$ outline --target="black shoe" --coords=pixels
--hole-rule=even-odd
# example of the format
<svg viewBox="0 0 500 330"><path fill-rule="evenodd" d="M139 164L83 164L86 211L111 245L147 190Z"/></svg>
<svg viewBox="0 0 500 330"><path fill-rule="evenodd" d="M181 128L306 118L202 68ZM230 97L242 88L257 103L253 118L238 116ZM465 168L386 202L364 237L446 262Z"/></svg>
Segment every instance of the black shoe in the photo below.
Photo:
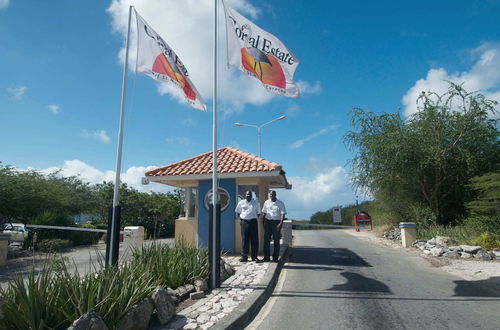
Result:
<svg viewBox="0 0 500 330"><path fill-rule="evenodd" d="M266 258L262 259L262 262L270 262L271 261L270 258Z"/></svg>
<svg viewBox="0 0 500 330"><path fill-rule="evenodd" d="M277 258L273 258L272 262L273 261L274 262L278 262L278 259Z"/></svg>
<svg viewBox="0 0 500 330"><path fill-rule="evenodd" d="M243 257L238 260L241 262L247 262L248 260L248 258L244 257Z"/></svg>
<svg viewBox="0 0 500 330"><path fill-rule="evenodd" d="M257 263L262 263L263 261L257 258L255 258L253 259L251 260Z"/></svg>

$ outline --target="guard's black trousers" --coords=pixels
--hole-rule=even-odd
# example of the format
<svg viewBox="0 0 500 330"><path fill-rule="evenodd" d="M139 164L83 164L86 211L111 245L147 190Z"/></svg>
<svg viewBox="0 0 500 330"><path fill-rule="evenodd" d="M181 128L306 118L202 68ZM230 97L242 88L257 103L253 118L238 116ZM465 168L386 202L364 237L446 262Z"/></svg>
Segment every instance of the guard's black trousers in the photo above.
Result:
<svg viewBox="0 0 500 330"><path fill-rule="evenodd" d="M252 260L256 259L258 254L258 235L257 220L255 219L245 220L241 219L240 223L241 229L242 245L242 252L241 254L243 258L247 258L249 253L249 248L251 244L251 256Z"/></svg>
<svg viewBox="0 0 500 330"><path fill-rule="evenodd" d="M267 260L270 258L270 242L272 237L274 242L273 255L273 260L277 261L279 256L280 246L280 232L277 228L280 222L279 220L265 220L264 227L265 227L264 242L264 259Z"/></svg>

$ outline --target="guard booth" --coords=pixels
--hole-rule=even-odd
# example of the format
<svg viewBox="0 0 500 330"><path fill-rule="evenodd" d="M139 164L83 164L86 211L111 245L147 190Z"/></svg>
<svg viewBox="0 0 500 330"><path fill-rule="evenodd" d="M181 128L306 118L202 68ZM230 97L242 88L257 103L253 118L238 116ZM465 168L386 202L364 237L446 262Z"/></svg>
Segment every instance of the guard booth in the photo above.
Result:
<svg viewBox="0 0 500 330"><path fill-rule="evenodd" d="M235 209L238 202L245 198L245 191L252 191L253 198L257 200L261 209L268 196L269 189L275 189L280 188L291 189L281 165L231 147L219 148L217 161L219 184L219 195L221 203L221 248L224 252L233 253L241 252L240 220L236 218ZM212 152L209 152L146 172L145 176L151 182L170 185L181 189L183 195L180 216L175 222L175 241L199 246L208 247L209 227L209 210L208 205L212 192ZM262 219L258 219L259 241L259 250L262 251L263 245L263 232Z"/></svg>
<svg viewBox="0 0 500 330"><path fill-rule="evenodd" d="M367 227L369 224L371 230L373 229L371 216L366 212L358 212L354 217L353 223L354 222L355 231L358 232L360 231L360 227Z"/></svg>

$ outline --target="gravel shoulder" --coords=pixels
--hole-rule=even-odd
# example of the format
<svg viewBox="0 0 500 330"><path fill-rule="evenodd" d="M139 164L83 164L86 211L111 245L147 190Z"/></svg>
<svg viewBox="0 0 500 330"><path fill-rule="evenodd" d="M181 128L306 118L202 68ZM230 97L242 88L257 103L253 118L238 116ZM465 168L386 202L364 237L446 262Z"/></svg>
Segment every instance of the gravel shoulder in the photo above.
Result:
<svg viewBox="0 0 500 330"><path fill-rule="evenodd" d="M379 237L375 231L364 231L356 232L351 229L340 229L344 233L372 243L382 245L408 253L418 255L426 260L433 266L468 281L483 282L491 288L500 292L500 261L490 261L470 260L454 259L443 257L433 257L423 254L420 249L414 248L405 248L396 242Z"/></svg>

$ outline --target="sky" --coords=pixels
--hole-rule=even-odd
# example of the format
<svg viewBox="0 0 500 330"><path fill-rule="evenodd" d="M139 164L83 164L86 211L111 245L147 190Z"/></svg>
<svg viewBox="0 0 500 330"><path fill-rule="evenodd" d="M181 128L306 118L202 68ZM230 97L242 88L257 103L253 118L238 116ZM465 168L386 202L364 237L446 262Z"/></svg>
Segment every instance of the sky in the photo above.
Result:
<svg viewBox="0 0 500 330"><path fill-rule="evenodd" d="M500 0L410 1L353 1L227 0L231 6L260 27L278 37L300 61L294 77L301 90L301 98L288 98L268 93L258 81L227 65L224 15L220 5L219 32L218 147L229 146L257 155L257 130L250 127L236 127L235 122L259 125L283 115L287 117L262 129L262 158L282 164L293 190L278 190L278 198L286 202L289 219L307 219L317 211L325 211L333 206L354 204L358 194L360 200L367 198L351 187L349 161L355 155L343 144L343 136L351 129L349 109L360 108L380 112L399 112L405 117L417 111L416 99L421 91L445 92L448 81L463 83L466 89L480 91L490 99L500 100ZM141 178L147 170L182 160L212 150L213 20L213 0L116 0L110 1L94 0L78 1L0 0L0 162L22 170L35 169L47 173L60 169L62 175L77 175L87 182L96 183L114 180L128 8L132 4L148 23L175 51L189 71L193 83L207 103L208 112L201 112L186 105L178 91L147 76L134 74L136 49L133 23L124 125L122 180L141 191L166 191L168 187L158 184L141 185Z"/></svg>

